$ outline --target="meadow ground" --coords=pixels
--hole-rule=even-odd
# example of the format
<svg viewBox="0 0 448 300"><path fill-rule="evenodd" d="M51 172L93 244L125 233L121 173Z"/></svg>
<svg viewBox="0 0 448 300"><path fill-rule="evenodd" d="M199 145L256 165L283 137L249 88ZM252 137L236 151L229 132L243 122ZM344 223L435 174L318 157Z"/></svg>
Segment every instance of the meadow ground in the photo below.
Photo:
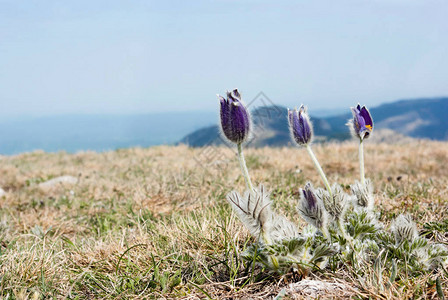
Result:
<svg viewBox="0 0 448 300"><path fill-rule="evenodd" d="M136 148L103 153L88 152L75 154L38 152L0 158L0 185L7 193L0 198L0 295L4 298L145 298L243 298L268 299L275 296L286 286L298 278L271 274L259 268L247 268L237 255L253 240L232 212L224 196L233 189L244 192L245 186L234 151L227 148L192 149L185 146L163 146L146 149ZM391 218L405 211L413 215L420 231L428 233L429 238L448 245L448 143L416 141L402 145L370 144L365 145L366 175L374 182L376 210L381 213L381 221L388 224ZM265 184L271 191L275 209L283 213L300 228L305 224L297 215L298 190L309 180L316 186L323 186L305 150L296 148L261 148L246 150L246 158L253 182ZM448 286L448 277L445 271L413 279L402 275L393 284L377 285L373 279L374 271L363 279L354 276L348 265L344 270L325 270L308 278L345 284L359 298L437 298L435 278L440 277L441 286L446 290ZM331 182L338 182L346 187L358 178L357 147L354 143L315 145L314 150ZM62 175L75 176L79 182L43 187L40 183ZM379 270L386 282L390 269L386 267Z"/></svg>

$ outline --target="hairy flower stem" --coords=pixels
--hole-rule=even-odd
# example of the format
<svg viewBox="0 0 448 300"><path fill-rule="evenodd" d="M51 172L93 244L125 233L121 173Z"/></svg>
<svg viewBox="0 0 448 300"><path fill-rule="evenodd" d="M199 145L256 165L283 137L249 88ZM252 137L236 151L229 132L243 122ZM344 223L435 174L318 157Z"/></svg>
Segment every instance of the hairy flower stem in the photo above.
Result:
<svg viewBox="0 0 448 300"><path fill-rule="evenodd" d="M343 224L343 220L340 218L338 218L337 223L338 227L342 234L342 235L346 241L347 240L351 245L351 238L346 232Z"/></svg>
<svg viewBox="0 0 448 300"><path fill-rule="evenodd" d="M327 190L329 193L331 199L332 197L332 193L331 188L325 174L320 165L309 144L307 144L306 147L307 151L311 158L322 179Z"/></svg>
<svg viewBox="0 0 448 300"><path fill-rule="evenodd" d="M320 230L322 233L324 238L328 240L331 240L331 236L327 228L325 227L321 228Z"/></svg>
<svg viewBox="0 0 448 300"><path fill-rule="evenodd" d="M242 150L242 144L238 142L237 146L238 150L238 156L242 172L246 182L247 187L251 192L255 192L251 181ZM269 235L262 231L261 233L261 237L263 241L266 245L271 245L272 241L270 240ZM270 255L271 260L273 265L275 269L279 269L279 264L277 259L274 255Z"/></svg>
<svg viewBox="0 0 448 300"><path fill-rule="evenodd" d="M360 139L359 148L359 154L360 172L360 176L361 184L364 185L365 183L364 163L363 145L363 141L364 140Z"/></svg>
<svg viewBox="0 0 448 300"><path fill-rule="evenodd" d="M243 174L243 176L246 182L247 187L250 191L254 191L254 189L252 183L250 179L249 173L247 168L244 156L242 150L242 144L240 143L237 144L238 152L238 156L240 164L241 169Z"/></svg>
<svg viewBox="0 0 448 300"><path fill-rule="evenodd" d="M272 245L272 242L268 235L263 230L261 233L261 237L265 245ZM274 269L279 269L280 266L278 260L275 255L269 255L270 258Z"/></svg>

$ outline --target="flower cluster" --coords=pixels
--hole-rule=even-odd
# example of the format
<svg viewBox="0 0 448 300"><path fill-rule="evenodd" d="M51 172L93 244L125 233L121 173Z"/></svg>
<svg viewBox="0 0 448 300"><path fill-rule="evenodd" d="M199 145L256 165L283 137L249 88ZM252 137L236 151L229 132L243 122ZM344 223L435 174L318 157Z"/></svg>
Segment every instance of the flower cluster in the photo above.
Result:
<svg viewBox="0 0 448 300"><path fill-rule="evenodd" d="M338 183L330 184L312 149L313 127L304 104L297 109L288 110L288 120L292 142L306 149L323 181L325 188L314 188L310 182L300 189L297 207L297 212L309 224L300 232L293 222L274 212L270 195L262 184L254 188L251 182L242 151L242 145L250 135L251 125L250 115L242 103L240 94L237 89L227 93L227 99L219 96L221 107L221 127L223 136L238 146L239 160L248 189L242 197L236 190L229 193L227 199L235 213L257 242L246 249L242 256L247 262L259 264L270 270L281 273L295 270L305 275L313 271L325 268L331 256L334 267L342 267L348 264L355 266L360 273L381 263L388 263L392 268L390 278L395 281L398 272L402 270L409 274L419 274L423 272L446 267L448 260L448 249L445 245L433 243L419 235L415 224L409 215L401 215L396 218L388 230L378 219L378 215L375 211L373 188L369 179L365 179L362 142L373 133L373 119L367 107L358 105L351 109L353 117L348 123L351 132L359 141L360 180L353 183L350 187L350 194Z"/></svg>

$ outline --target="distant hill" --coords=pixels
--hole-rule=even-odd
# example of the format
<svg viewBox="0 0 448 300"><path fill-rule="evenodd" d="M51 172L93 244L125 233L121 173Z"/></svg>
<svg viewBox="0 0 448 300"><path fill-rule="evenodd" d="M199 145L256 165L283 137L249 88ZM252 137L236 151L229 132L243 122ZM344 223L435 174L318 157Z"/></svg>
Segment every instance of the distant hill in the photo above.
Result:
<svg viewBox="0 0 448 300"><path fill-rule="evenodd" d="M24 118L5 117L0 120L0 155L9 155L41 149L47 152L63 151L72 152L89 150L102 151L139 146L145 147L163 144L174 144L179 142L194 146L202 146L210 144L222 144L217 124L218 120L217 112L178 112L125 115L64 115L44 117ZM397 131L405 136L441 140L448 140L448 98L405 100L382 105L371 109L375 122L376 137L380 137L378 129L389 129ZM270 106L256 108L252 113L255 125L254 138L251 142L251 146L284 146L290 143L287 119L287 108L279 106ZM328 116L329 111L315 111L318 117L313 117L313 110L311 113L317 140L343 140L350 137L345 123L352 116L348 109L346 114L339 114L339 110L335 110L336 116ZM379 139L389 141L398 138L389 132Z"/></svg>
<svg viewBox="0 0 448 300"><path fill-rule="evenodd" d="M406 136L418 138L426 138L436 140L448 140L448 97L441 98L402 100L382 105L370 109L375 125L375 130L389 129ZM284 146L290 144L290 140L287 119L287 108L279 106L270 106L255 109L252 113L254 124L254 136L249 145L256 146ZM344 140L350 137L346 123L352 116L349 109L346 114L321 118L313 118L310 111L317 140ZM219 125L214 125L199 129L185 136L180 142L194 147L198 147L213 144L220 144L224 143L219 134Z"/></svg>

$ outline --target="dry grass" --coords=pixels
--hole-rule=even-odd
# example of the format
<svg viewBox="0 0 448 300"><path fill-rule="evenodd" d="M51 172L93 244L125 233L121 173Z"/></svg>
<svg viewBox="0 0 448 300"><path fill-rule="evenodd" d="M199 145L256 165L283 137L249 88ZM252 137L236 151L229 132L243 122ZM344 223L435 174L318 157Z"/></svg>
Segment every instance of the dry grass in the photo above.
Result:
<svg viewBox="0 0 448 300"><path fill-rule="evenodd" d="M290 276L281 277L245 267L237 256L252 239L231 212L224 195L233 189L243 191L245 187L233 150L225 148L193 149L183 146L167 147L137 148L104 153L50 154L40 152L0 158L0 185L7 193L0 200L0 295L5 298L55 297L60 298L213 298L250 297L264 299L277 295L281 289L297 279ZM404 211L410 212L418 223L419 229L427 222L441 222L447 219L448 193L448 144L439 142L416 142L405 145L366 144L366 173L375 183L376 205L383 222ZM271 190L276 208L301 227L303 223L295 212L298 190L308 180L320 187L319 178L304 150L293 148L262 149L247 149L246 157L253 181L266 184ZM348 283L360 297L389 298L436 297L435 285L430 277L409 279L382 290L344 272L330 272L314 275L324 280ZM354 143L315 145L314 149L331 182L349 185L358 177L357 147ZM78 177L78 184L57 185L49 189L39 188L39 183L64 174ZM447 232L436 232L431 237L447 244ZM441 284L446 288L448 277L444 273Z"/></svg>

